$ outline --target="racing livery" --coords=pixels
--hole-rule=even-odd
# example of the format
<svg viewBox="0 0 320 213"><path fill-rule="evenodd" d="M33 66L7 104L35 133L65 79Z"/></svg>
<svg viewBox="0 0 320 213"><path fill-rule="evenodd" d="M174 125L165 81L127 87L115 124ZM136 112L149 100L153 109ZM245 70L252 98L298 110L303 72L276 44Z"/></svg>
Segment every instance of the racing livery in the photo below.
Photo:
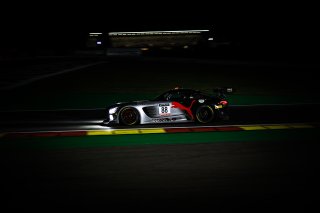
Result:
<svg viewBox="0 0 320 213"><path fill-rule="evenodd" d="M153 100L136 101L125 103L118 103L107 108L107 119L102 123L109 125L113 124L132 125L140 124L169 123L194 122L208 123L218 119L223 119L225 116L225 110L228 106L228 102L224 93L232 91L232 88L215 90L216 95L210 95L197 90L189 89L181 89L177 88L165 92Z"/></svg>

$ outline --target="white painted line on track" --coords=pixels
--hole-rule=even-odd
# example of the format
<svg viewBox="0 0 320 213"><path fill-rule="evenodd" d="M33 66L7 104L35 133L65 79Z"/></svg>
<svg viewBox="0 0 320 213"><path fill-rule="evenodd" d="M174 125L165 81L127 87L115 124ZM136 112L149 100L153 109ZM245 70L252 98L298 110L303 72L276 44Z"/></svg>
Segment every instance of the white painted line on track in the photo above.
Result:
<svg viewBox="0 0 320 213"><path fill-rule="evenodd" d="M43 75L31 78L20 82L0 89L4 90L8 90L20 87L34 82L40 80L51 77L63 74L74 71L87 68L93 66L105 63L109 63L105 61L101 62L98 62L85 65L79 66L72 68L59 71L45 75Z"/></svg>

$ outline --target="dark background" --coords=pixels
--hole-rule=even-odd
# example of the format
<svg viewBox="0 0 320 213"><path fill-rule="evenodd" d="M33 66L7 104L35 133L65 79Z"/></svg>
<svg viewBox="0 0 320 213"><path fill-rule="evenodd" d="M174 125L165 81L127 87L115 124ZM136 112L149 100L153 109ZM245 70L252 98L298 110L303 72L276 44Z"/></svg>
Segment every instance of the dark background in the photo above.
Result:
<svg viewBox="0 0 320 213"><path fill-rule="evenodd" d="M260 211L267 208L276 209L277 204L284 209L299 209L318 207L318 197L312 195L319 192L319 159L318 155L319 145L315 135L313 140L308 139L309 134L306 140L292 143L281 141L258 143L225 143L190 145L135 147L122 148L49 151L17 151L14 144L12 150L5 149L0 156L4 171L5 186L6 206L20 208L30 208L36 206L49 208L53 206L76 208L87 207L88 209L111 208L104 203L107 199L112 207L139 206L145 208L146 204L150 204L150 209L161 207L168 210L172 206L196 207L209 207L216 210L215 202L221 209L228 209L254 206ZM122 1L118 3L88 1L83 3L77 1L65 3L47 1L34 3L26 2L2 3L0 15L0 56L35 56L38 50L54 50L59 54L63 54L68 50L85 48L87 33L92 32L155 30L214 29L216 41L229 41L233 45L226 51L225 59L234 59L277 60L298 63L318 63L319 38L317 6L309 4L267 2L263 4L225 2L224 6L214 1L188 1L178 2L152 1L141 3ZM298 66L293 69L284 69L281 73L273 68L271 74L265 70L260 70L261 74L280 79L281 88L300 88L301 84L310 88L309 81L300 81L299 74L290 79L289 72L301 72L305 80L313 79L313 83L317 83L317 79L313 73L319 71L308 66ZM47 98L46 90L37 91L37 85L30 89L30 94L44 94ZM124 70L132 73L140 70L125 68L131 64L124 64ZM74 88L53 84L52 89ZM90 86L80 85L81 91L90 90ZM71 84L65 79L66 85L77 84L73 77ZM13 93L8 100L20 99ZM255 84L250 81L250 86L260 87L259 81ZM101 67L96 69L97 73L108 69ZM90 85L90 78L85 78L85 85ZM232 70L238 71L238 67L225 69ZM249 77L253 72L248 71L245 75ZM93 78L91 85L97 85ZM90 75L96 78L100 75ZM114 63L115 68L120 65ZM259 70L251 67L253 71ZM224 186L228 189L226 193Z"/></svg>
<svg viewBox="0 0 320 213"><path fill-rule="evenodd" d="M90 2L81 3L77 2L61 3L57 2L47 3L29 3L6 4L2 6L1 17L2 23L1 28L1 49L15 49L19 51L38 49L61 49L84 48L88 32L93 32L155 30L209 29L214 29L214 37L216 41L228 41L232 43L231 53L235 49L240 52L264 59L317 61L319 48L318 15L315 5L307 3L300 4L296 3L287 3L269 2L264 4L250 3L236 3L230 2L223 4L215 2L175 2L147 3L139 4L131 2Z"/></svg>

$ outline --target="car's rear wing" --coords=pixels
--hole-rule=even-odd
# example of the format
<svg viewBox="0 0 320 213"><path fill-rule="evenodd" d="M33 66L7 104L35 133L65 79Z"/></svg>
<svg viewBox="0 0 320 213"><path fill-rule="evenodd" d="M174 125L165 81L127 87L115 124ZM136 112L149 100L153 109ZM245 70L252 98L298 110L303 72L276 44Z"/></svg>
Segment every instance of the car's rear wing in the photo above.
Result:
<svg viewBox="0 0 320 213"><path fill-rule="evenodd" d="M216 87L218 88L214 88L213 91L219 98L225 99L227 96L227 94L232 94L234 92L234 88L230 87Z"/></svg>

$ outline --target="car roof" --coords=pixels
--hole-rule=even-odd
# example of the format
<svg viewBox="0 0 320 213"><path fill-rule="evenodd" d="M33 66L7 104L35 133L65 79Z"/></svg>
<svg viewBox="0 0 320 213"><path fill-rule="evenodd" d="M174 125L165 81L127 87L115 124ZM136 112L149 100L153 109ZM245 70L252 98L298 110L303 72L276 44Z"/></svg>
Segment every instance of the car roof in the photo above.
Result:
<svg viewBox="0 0 320 213"><path fill-rule="evenodd" d="M182 88L184 89L180 88L182 89L172 89L166 92L177 92L175 91L182 92L200 92L200 91L193 89L186 89Z"/></svg>

